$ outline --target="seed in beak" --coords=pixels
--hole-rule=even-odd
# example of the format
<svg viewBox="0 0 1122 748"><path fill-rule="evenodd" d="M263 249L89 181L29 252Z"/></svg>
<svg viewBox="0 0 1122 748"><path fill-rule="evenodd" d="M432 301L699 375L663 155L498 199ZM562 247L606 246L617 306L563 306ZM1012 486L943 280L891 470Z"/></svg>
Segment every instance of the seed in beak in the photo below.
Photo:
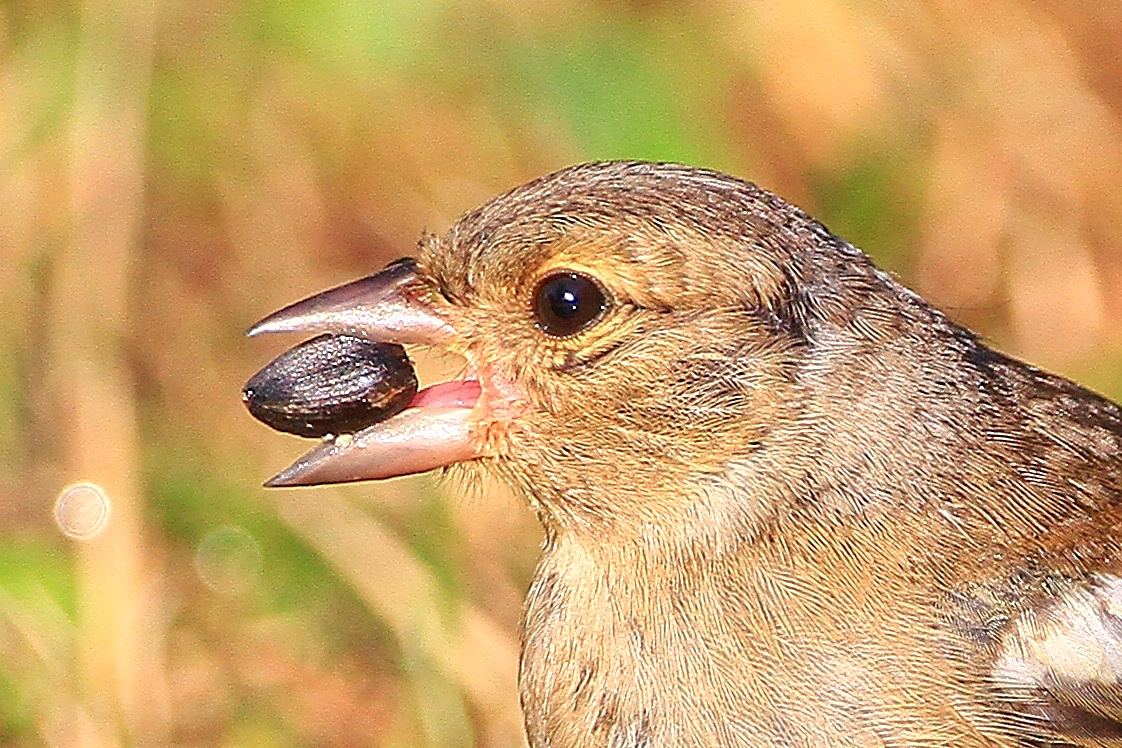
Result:
<svg viewBox="0 0 1122 748"><path fill-rule="evenodd" d="M294 347L277 357L248 381L243 392L243 400L252 415L274 429L306 437L317 437L352 433L389 418L403 410L416 394L418 385L413 367L401 345L373 342L348 335L320 335Z"/></svg>

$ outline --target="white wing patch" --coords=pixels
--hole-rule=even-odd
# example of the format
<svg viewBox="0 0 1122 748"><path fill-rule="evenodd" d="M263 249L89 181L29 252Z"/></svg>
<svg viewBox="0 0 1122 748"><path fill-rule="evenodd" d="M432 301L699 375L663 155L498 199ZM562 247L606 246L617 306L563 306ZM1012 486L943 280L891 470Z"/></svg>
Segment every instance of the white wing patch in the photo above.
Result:
<svg viewBox="0 0 1122 748"><path fill-rule="evenodd" d="M1046 604L1026 612L1011 625L1003 641L992 672L992 680L1000 699L1011 711L1026 737L1060 738L1084 745L1113 745L1122 738L1122 578L1114 575L1096 575L1086 582L1067 590Z"/></svg>
<svg viewBox="0 0 1122 748"><path fill-rule="evenodd" d="M994 675L997 682L1024 685L1037 685L1049 673L1073 680L1117 684L1122 678L1122 577L1097 576L1091 584L1072 589L1057 602L1042 610L1031 611L1019 620L1005 643L1004 650L997 662Z"/></svg>

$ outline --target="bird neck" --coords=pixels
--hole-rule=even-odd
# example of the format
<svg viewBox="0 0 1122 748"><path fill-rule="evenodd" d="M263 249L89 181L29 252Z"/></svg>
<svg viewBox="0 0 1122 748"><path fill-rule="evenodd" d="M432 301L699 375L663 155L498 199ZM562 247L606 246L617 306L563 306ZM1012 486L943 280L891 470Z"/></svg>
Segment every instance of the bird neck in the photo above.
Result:
<svg viewBox="0 0 1122 748"><path fill-rule="evenodd" d="M884 570L900 561L887 558L888 553L907 553L870 532L828 545L820 538L761 539L715 557L707 548L630 538L611 546L571 532L549 535L525 608L520 686L530 746L557 748L623 745L691 745L770 744L776 715L802 710L823 715L840 708L817 692L817 681L803 673L828 660L855 667L844 646L827 641L837 628L857 640L870 641L875 630L907 608L901 575L884 575ZM852 717L832 713L822 718L828 732ZM837 691L857 693L868 685L839 679ZM855 598L841 603L849 616L842 625L837 621L838 593ZM831 734L832 744L851 744L844 734ZM728 725L737 724L741 737L732 740ZM880 656L885 662L896 655L887 650ZM839 591L837 575L847 582Z"/></svg>

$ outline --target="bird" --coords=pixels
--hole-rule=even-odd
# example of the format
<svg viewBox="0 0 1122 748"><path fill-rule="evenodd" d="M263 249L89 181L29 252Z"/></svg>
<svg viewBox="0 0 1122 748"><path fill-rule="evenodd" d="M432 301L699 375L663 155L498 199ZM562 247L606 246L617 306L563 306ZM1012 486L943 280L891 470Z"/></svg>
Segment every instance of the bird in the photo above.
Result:
<svg viewBox="0 0 1122 748"><path fill-rule="evenodd" d="M524 610L519 685L527 738L531 748L664 748L670 746L1122 746L1122 408L1068 380L1001 353L930 305L813 217L751 182L710 170L668 163L609 161L572 166L515 188L465 215L443 236L423 239L416 257L287 307L256 324L249 333L303 332L347 334L377 342L440 347L466 359L463 377L424 388L398 415L317 447L269 482L283 487L375 479L437 469L499 478L527 501L545 532Z"/></svg>

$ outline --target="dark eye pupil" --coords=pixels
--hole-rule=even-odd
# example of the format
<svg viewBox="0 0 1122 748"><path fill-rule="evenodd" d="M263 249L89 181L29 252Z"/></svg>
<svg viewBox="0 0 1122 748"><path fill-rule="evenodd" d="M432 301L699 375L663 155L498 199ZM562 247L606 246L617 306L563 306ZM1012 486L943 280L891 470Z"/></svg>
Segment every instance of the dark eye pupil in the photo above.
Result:
<svg viewBox="0 0 1122 748"><path fill-rule="evenodd" d="M552 337L565 337L573 335L585 329L600 318L608 304L605 294L598 284L590 278L574 272L568 271L549 275L539 284L535 297L534 310L538 327Z"/></svg>

